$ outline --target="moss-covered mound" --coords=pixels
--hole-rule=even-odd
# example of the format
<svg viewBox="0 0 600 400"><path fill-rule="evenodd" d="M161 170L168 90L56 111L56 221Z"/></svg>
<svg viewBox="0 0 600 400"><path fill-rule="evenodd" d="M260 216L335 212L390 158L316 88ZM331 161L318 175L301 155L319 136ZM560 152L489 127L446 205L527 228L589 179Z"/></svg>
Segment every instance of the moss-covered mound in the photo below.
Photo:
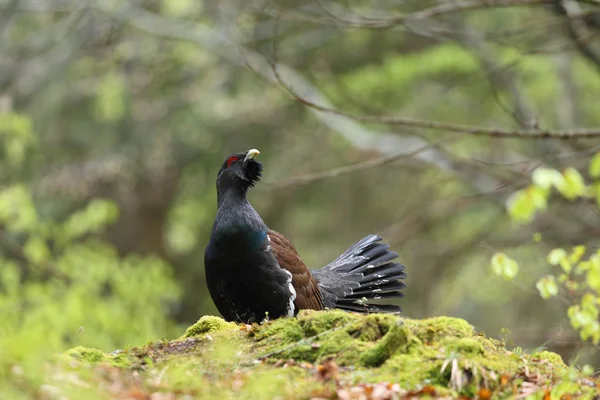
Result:
<svg viewBox="0 0 600 400"><path fill-rule="evenodd" d="M114 362L115 356L78 348L68 352L77 360L95 364L103 373L86 378L89 390L99 390L109 397L126 397L133 387L144 398L166 396L198 398L301 399L317 398L384 399L421 397L504 398L534 396L531 398L559 398L564 394L592 399L599 381L566 366L557 354L546 352L516 354L505 349L502 343L479 334L465 320L443 317L415 320L388 315L360 315L334 310L330 311L303 311L297 318L283 319L252 325L239 325L226 322L217 317L205 316L187 330L180 340L154 342L119 353L119 363Z"/></svg>
<svg viewBox="0 0 600 400"><path fill-rule="evenodd" d="M131 357L121 351L117 351L109 355L98 349L78 346L65 352L62 359L67 359L70 357L76 360L89 363L106 363L113 366L123 368L129 367L131 364Z"/></svg>
<svg viewBox="0 0 600 400"><path fill-rule="evenodd" d="M208 333L230 329L236 329L237 327L236 323L227 322L220 317L210 316L204 316L196 323L188 328L184 334L183 338L187 338L197 336Z"/></svg>

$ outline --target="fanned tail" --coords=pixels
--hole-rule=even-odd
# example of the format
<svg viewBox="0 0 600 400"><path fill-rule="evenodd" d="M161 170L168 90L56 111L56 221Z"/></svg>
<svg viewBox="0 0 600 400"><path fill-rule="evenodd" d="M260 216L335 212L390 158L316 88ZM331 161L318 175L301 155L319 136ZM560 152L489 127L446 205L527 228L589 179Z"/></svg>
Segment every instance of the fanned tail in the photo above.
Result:
<svg viewBox="0 0 600 400"><path fill-rule="evenodd" d="M329 308L338 308L356 312L373 313L381 312L390 313L397 313L402 311L400 306L389 304L381 304L373 303L372 300L403 297L401 290L407 286L401 281L406 278L405 267L398 263L392 261L399 255L389 250L389 245L381 242L381 238L376 235L368 235L353 245L335 260L321 269L312 271L323 293L324 305Z"/></svg>

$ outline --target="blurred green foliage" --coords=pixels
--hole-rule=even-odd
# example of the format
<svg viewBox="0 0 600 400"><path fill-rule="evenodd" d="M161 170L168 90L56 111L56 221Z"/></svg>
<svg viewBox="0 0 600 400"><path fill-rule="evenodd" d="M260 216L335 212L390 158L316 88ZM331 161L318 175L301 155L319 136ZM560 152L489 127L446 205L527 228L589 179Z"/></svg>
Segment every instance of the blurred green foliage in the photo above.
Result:
<svg viewBox="0 0 600 400"><path fill-rule="evenodd" d="M0 397L17 389L11 385L12 366L18 365L26 371L28 377L35 380L47 357L75 345L82 345L96 347L109 351L153 338L173 336L176 324L165 316L172 304L179 299L180 290L174 280L170 266L156 256L140 256L133 254L121 257L111 245L93 235L101 232L118 218L118 210L113 201L95 198L82 209L72 213L62 221L45 218L39 212L27 184L13 183L0 189L0 238L7 252L0 256L0 360ZM16 136L0 136L3 142L14 143L14 137L32 138L31 125L28 119L20 115L0 115L0 121L12 121L7 132L14 132ZM23 147L11 145L5 147L9 161L21 156Z"/></svg>
<svg viewBox="0 0 600 400"><path fill-rule="evenodd" d="M340 29L313 22L314 9L304 16L305 2L247 3L175 0L112 1L85 3L27 2L27 7L48 7L38 12L1 8L0 14L0 126L0 299L6 319L0 323L0 389L18 366L34 381L45 355L79 344L108 351L163 337L175 337L175 324L190 324L203 315L217 313L205 287L202 261L216 206L214 181L225 154L258 147L265 166L264 179L248 196L268 225L290 237L308 267L322 267L367 233L378 233L398 252L410 275L402 307L409 318L448 315L464 318L492 337L505 327L513 332L508 341L532 348L544 343L566 357L595 357L565 326L572 322L582 333L594 317L594 302L582 296L569 316L561 302L545 302L539 297L559 299L570 291L594 294L598 277L579 266L591 261L595 237L585 205L600 197L600 158L591 156L598 140L505 139L381 124L340 125L320 118L242 62L251 51L270 64L277 46L278 61L296 72L341 109L355 114L388 115L512 129L523 127L514 114L520 100L543 129L599 126L600 76L595 66L572 46L563 26L547 8L521 6L508 9L486 10L437 18L435 24L381 29ZM424 152L374 167L290 185L290 178L331 170L413 148L418 139L431 146ZM406 2L390 4L389 15L402 15L435 2ZM586 254L566 272L563 265L577 245L585 245ZM564 249L564 255L550 271L543 259L554 249ZM280 22L280 36L273 42L273 15L290 12ZM368 16L374 2L353 1L348 4ZM367 135L353 142L348 139L356 129ZM511 217L506 219L504 201L511 193L508 210ZM548 197L556 188L562 195L555 200ZM465 36L474 31L482 43Z"/></svg>
<svg viewBox="0 0 600 400"><path fill-rule="evenodd" d="M562 248L552 249L547 256L547 262L552 266L561 268L541 278L536 285L541 297L547 299L558 296L560 292L558 287L562 286L571 303L567 311L571 326L579 332L582 340L591 340L596 346L600 341L600 250L588 252L587 246L577 245L569 251ZM572 201L578 200L589 201L600 207L600 193L597 189L599 182L587 184L578 170L571 167L566 168L562 173L554 169L541 167L533 172L531 185L515 193L508 201L507 208L512 220L522 223L531 222L537 213L545 211L554 189L567 200ZM498 252L492 259L492 268L496 274L514 278L517 271L517 262ZM590 177L596 179L600 178L600 153L596 153L591 160L588 170Z"/></svg>

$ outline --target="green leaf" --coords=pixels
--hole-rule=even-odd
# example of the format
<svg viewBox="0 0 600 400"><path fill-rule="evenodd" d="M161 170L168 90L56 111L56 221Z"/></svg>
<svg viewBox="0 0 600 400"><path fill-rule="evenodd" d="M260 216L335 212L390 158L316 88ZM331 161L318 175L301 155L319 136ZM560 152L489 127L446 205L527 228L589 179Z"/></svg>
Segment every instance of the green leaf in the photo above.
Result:
<svg viewBox="0 0 600 400"><path fill-rule="evenodd" d="M580 306L575 306L574 310L575 311L571 312L570 319L572 326L576 329L582 328L594 322L593 316L589 313L585 312L581 310Z"/></svg>
<svg viewBox="0 0 600 400"><path fill-rule="evenodd" d="M118 217L118 208L114 202L102 199L94 199L89 203L85 209L72 214L62 226L60 232L60 238L63 242L63 244L78 238L89 233L97 233L103 230L109 224L115 221Z"/></svg>
<svg viewBox="0 0 600 400"><path fill-rule="evenodd" d="M580 337L584 340L591 339L594 344L598 343L600 340L600 323L598 319L599 312L598 307L598 298L591 293L587 293L581 298L581 303L569 307L567 313L572 327L580 331Z"/></svg>
<svg viewBox="0 0 600 400"><path fill-rule="evenodd" d="M491 266L492 270L496 275L501 276L503 273L503 266L505 255L501 253L496 253L492 258L491 262Z"/></svg>
<svg viewBox="0 0 600 400"><path fill-rule="evenodd" d="M40 264L50 259L51 255L50 251L44 240L40 237L36 236L32 236L26 243L23 249L23 253L28 260L34 264Z"/></svg>
<svg viewBox="0 0 600 400"><path fill-rule="evenodd" d="M10 136L24 138L30 141L34 141L33 131L31 119L26 115L10 112L0 112L0 134L6 134Z"/></svg>
<svg viewBox="0 0 600 400"><path fill-rule="evenodd" d="M534 203L523 189L514 193L508 198L506 207L510 216L514 221L521 222L530 222L533 218L535 214L536 208Z"/></svg>
<svg viewBox="0 0 600 400"><path fill-rule="evenodd" d="M599 255L598 252L594 254L586 261L580 262L578 266L578 272L582 273L588 271L592 269L600 270L600 253Z"/></svg>
<svg viewBox="0 0 600 400"><path fill-rule="evenodd" d="M590 187L590 195L594 197L595 198L597 207L600 208L600 182L594 182Z"/></svg>
<svg viewBox="0 0 600 400"><path fill-rule="evenodd" d="M552 186L557 188L564 183L564 178L562 174L557 170L543 167L539 167L533 172L532 179L533 183L537 186L543 189L550 189Z"/></svg>
<svg viewBox="0 0 600 400"><path fill-rule="evenodd" d="M522 190L515 192L507 201L506 207L512 219L519 222L530 222L533 218L537 210L543 210L547 208L547 199L549 195L549 190L534 185L530 185Z"/></svg>
<svg viewBox="0 0 600 400"><path fill-rule="evenodd" d="M16 232L31 232L39 226L37 211L33 202L31 195L23 185L13 185L0 192L0 222L4 223L9 231Z"/></svg>
<svg viewBox="0 0 600 400"><path fill-rule="evenodd" d="M519 269L518 263L514 260L502 253L496 253L492 258L491 262L491 266L492 270L496 275L503 276L505 279L510 280L514 279L518 273Z"/></svg>
<svg viewBox="0 0 600 400"><path fill-rule="evenodd" d="M568 274L572 271L572 265L569 261L566 251L562 249L553 249L548 255L547 260L549 264L554 265L560 265L563 270Z"/></svg>
<svg viewBox="0 0 600 400"><path fill-rule="evenodd" d="M551 250L547 257L547 262L552 265L558 265L561 261L567 257L567 253L564 249L558 248Z"/></svg>
<svg viewBox="0 0 600 400"><path fill-rule="evenodd" d="M593 367L591 365L587 364L582 367L582 373L586 375L591 376L594 372L595 371Z"/></svg>
<svg viewBox="0 0 600 400"><path fill-rule="evenodd" d="M572 264L567 260L569 259L565 258L561 260L560 265L564 272L568 274L570 273L572 269Z"/></svg>
<svg viewBox="0 0 600 400"><path fill-rule="evenodd" d="M112 122L120 120L125 115L125 103L124 98L125 86L122 77L119 75L112 73L105 77L103 81L99 85L97 89L96 106L96 114L99 119L105 121Z"/></svg>
<svg viewBox="0 0 600 400"><path fill-rule="evenodd" d="M504 276L507 279L512 280L518 274L519 268L518 264L515 260L509 259L509 262L505 265Z"/></svg>
<svg viewBox="0 0 600 400"><path fill-rule="evenodd" d="M590 163L589 168L589 173L592 178L596 178L600 177L600 152L597 152L593 157Z"/></svg>
<svg viewBox="0 0 600 400"><path fill-rule="evenodd" d="M542 188L535 186L531 186L526 189L526 194L537 210L545 210L547 207L547 199L549 192Z"/></svg>
<svg viewBox="0 0 600 400"><path fill-rule="evenodd" d="M598 310L596 306L598 303L598 298L594 295L590 293L586 293L583 297L582 295L581 304L582 308L587 311L593 313L595 319L598 315Z"/></svg>
<svg viewBox="0 0 600 400"><path fill-rule="evenodd" d="M542 298L547 299L554 296L558 295L558 285L554 276L549 275L544 277L537 282L536 286Z"/></svg>
<svg viewBox="0 0 600 400"><path fill-rule="evenodd" d="M586 277L586 282L590 288L594 290L596 293L600 295L600 268L596 268L592 267L592 268L588 270Z"/></svg>
<svg viewBox="0 0 600 400"><path fill-rule="evenodd" d="M580 261L582 256L585 254L586 250L586 246L582 245L578 245L573 248L569 256L569 262L572 264L576 264Z"/></svg>
<svg viewBox="0 0 600 400"><path fill-rule="evenodd" d="M574 168L570 167L565 170L563 174L564 182L560 185L557 188L562 195L566 198L570 200L574 200L578 197L585 195L587 190L584 180L579 171Z"/></svg>
<svg viewBox="0 0 600 400"><path fill-rule="evenodd" d="M576 275L580 275L591 268L593 264L591 260L590 262L591 258L590 260L585 260L578 263L576 268L575 269L575 273Z"/></svg>

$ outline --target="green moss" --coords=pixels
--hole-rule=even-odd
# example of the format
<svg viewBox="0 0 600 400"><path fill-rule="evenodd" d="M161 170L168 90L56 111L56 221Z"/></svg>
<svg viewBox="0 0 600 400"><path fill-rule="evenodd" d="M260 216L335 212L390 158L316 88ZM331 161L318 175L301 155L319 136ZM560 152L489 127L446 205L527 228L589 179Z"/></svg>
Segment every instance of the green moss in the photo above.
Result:
<svg viewBox="0 0 600 400"><path fill-rule="evenodd" d="M249 330L216 317L204 317L187 331L183 338L170 341L157 341L129 351L136 362L118 374L136 370L149 376L161 376L161 390L174 390L200 398L272 398L278 396L293 399L317 397L333 398L341 385L388 382L397 383L405 390L418 390L425 386L435 389L437 396L455 397L461 394L474 398L483 385L493 391L495 398L507 398L515 387L523 384L523 375L535 373L543 382L554 382L569 374L560 356L549 352L538 352L531 355L515 354L505 349L503 343L478 333L464 320L445 317L416 320L381 314L363 315L336 311L303 311L295 318L284 318L253 325ZM75 357L93 363L111 361L111 356L94 349L76 348L69 352ZM327 365L331 357L340 369L326 372L330 378L324 379L320 374L328 368L317 364ZM500 376L509 376L511 384L500 384Z"/></svg>
<svg viewBox="0 0 600 400"><path fill-rule="evenodd" d="M272 343L283 344L287 344L301 340L304 336L304 332L297 318L282 318L262 325L254 324L252 334L255 340L259 341L267 339Z"/></svg>
<svg viewBox="0 0 600 400"><path fill-rule="evenodd" d="M106 357L106 355L103 351L93 348L88 348L81 346L79 346L74 348L67 350L67 354L72 357L84 362L95 363L103 361Z"/></svg>
<svg viewBox="0 0 600 400"><path fill-rule="evenodd" d="M300 312L297 318L272 321L255 327L254 347L270 360L282 360L293 359L297 361L320 362L332 356L340 366L354 367L353 375L356 380L373 382L386 381L400 382L403 387L415 387L426 383L442 389L452 385L452 381L470 382L474 387L463 389L471 392L489 372L513 374L523 371L528 361L507 351L500 342L478 334L468 322L458 318L439 317L422 320L406 319L391 315L360 315L338 311L314 312ZM543 356L552 364L564 368L563 364L549 356ZM463 374L470 379L457 380L455 374Z"/></svg>
<svg viewBox="0 0 600 400"><path fill-rule="evenodd" d="M474 329L469 323L462 319L446 317L436 317L434 318L419 320L405 320L406 327L425 344L429 344L437 342L445 338L450 337L458 338L465 337L470 337L474 335Z"/></svg>
<svg viewBox="0 0 600 400"><path fill-rule="evenodd" d="M403 319L392 315L375 314L363 316L336 310L322 312L312 311L302 311L296 319L281 319L256 326L254 336L259 348L271 356L313 362L318 361L330 356L335 356L338 363L344 365L379 366L395 354L411 352L411 348L420 349L420 353L431 353L429 346L436 346L442 349L444 354L448 351L483 354L486 348L496 348L495 344L489 341L484 343L475 336L473 327L464 320L442 317L420 320Z"/></svg>
<svg viewBox="0 0 600 400"><path fill-rule="evenodd" d="M187 338L201 335L218 331L225 330L237 329L238 327L235 323L227 322L220 317L212 316L203 316L193 325L188 328L182 338Z"/></svg>
<svg viewBox="0 0 600 400"><path fill-rule="evenodd" d="M374 367L380 365L392 356L397 351L402 351L402 347L407 346L409 333L403 325L400 320L396 321L392 321L387 330L387 333L372 347L363 353L360 357L360 365Z"/></svg>
<svg viewBox="0 0 600 400"><path fill-rule="evenodd" d="M79 361L92 364L105 362L115 367L122 368L126 368L131 365L131 361L125 353L121 352L113 354L107 354L98 349L79 346L77 347L70 349L65 352L66 355Z"/></svg>
<svg viewBox="0 0 600 400"><path fill-rule="evenodd" d="M353 316L347 312L339 310L332 310L325 313L311 310L306 310L301 312L300 316L297 319L304 332L304 335L308 337L317 335L330 330L346 325L354 320Z"/></svg>
<svg viewBox="0 0 600 400"><path fill-rule="evenodd" d="M132 365L132 362L129 356L125 353L121 353L117 354L114 355L110 354L109 354L106 360L107 361L113 366L115 367L122 368L127 368Z"/></svg>
<svg viewBox="0 0 600 400"><path fill-rule="evenodd" d="M566 367L563 360L560 355L552 352L546 351L540 351L532 354L531 359L534 361L542 361L544 360L551 364L555 366L562 367Z"/></svg>
<svg viewBox="0 0 600 400"><path fill-rule="evenodd" d="M392 315L376 314L372 314L355 319L353 324L349 329L349 335L362 341L373 342L379 340L386 335L391 326L399 320Z"/></svg>
<svg viewBox="0 0 600 400"><path fill-rule="evenodd" d="M383 381L398 382L402 382L402 386L408 388L414 388L425 384L438 386L444 389L447 385L447 381L440 372L444 361L442 357L420 357L413 354L396 354L385 363L379 370L371 371L365 378L371 382Z"/></svg>
<svg viewBox="0 0 600 400"><path fill-rule="evenodd" d="M485 352L484 346L483 344L484 340L473 338L447 338L441 342L442 345L446 350L460 353L469 354L484 354Z"/></svg>
<svg viewBox="0 0 600 400"><path fill-rule="evenodd" d="M306 394L318 394L324 391L324 385L313 377L309 371L296 367L274 369L270 368L258 368L253 371L251 377L245 380L244 383L236 394L236 398L247 399L294 399L309 398Z"/></svg>

